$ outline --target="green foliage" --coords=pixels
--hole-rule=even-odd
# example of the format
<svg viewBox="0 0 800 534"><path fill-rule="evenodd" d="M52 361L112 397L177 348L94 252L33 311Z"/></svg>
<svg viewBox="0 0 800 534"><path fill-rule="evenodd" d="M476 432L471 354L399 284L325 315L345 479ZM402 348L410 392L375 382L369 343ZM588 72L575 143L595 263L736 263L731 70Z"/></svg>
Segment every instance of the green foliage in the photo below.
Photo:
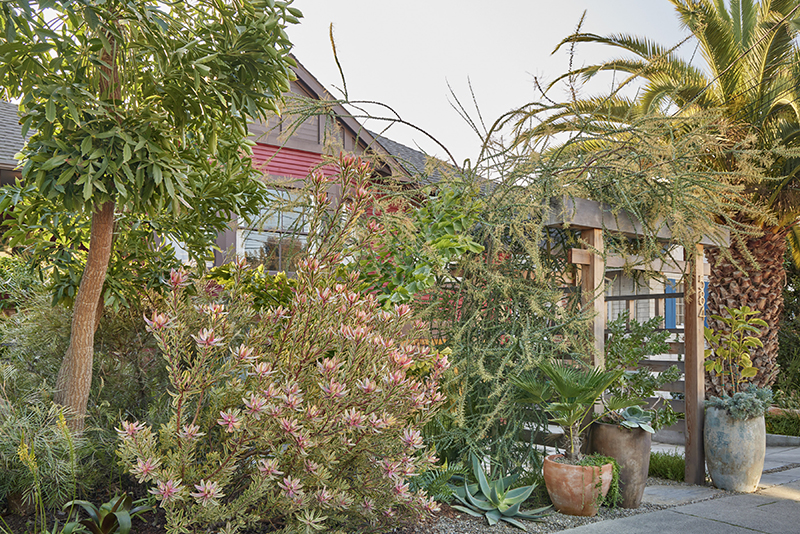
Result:
<svg viewBox="0 0 800 534"><path fill-rule="evenodd" d="M594 453L594 454L583 456L575 465L601 467L608 464L612 464L612 480L608 492L605 497L600 497L602 501L600 505L604 504L610 507L614 508L620 504L622 500L619 483L619 473L620 467L617 461L612 457ZM602 482L598 480L598 485Z"/></svg>
<svg viewBox="0 0 800 534"><path fill-rule="evenodd" d="M800 437L800 414L793 412L786 412L778 414L773 414L767 413L765 416L766 431L771 434L775 434Z"/></svg>
<svg viewBox="0 0 800 534"><path fill-rule="evenodd" d="M778 332L779 346L778 363L781 369L773 386L776 391L776 403L780 400L779 392L783 392L785 396L794 396L800 398L800 266L800 262L796 263L791 259L788 252L784 265L787 277L783 292L784 310ZM792 251L800 256L800 248L796 244L792 246ZM800 408L799 402L795 408Z"/></svg>
<svg viewBox="0 0 800 534"><path fill-rule="evenodd" d="M712 397L705 402L706 407L713 407L722 410L726 410L731 418L738 420L744 420L756 417L762 416L766 413L772 402L772 391L768 388L759 388L752 386L746 390L737 392L732 396Z"/></svg>
<svg viewBox="0 0 800 534"><path fill-rule="evenodd" d="M758 338L751 334L760 335L760 327L768 327L766 322L753 316L759 313L748 306L737 308L724 307L727 317L713 315L712 318L724 323L727 328L723 331L715 331L707 327L705 336L710 348L705 350L705 370L714 372L721 377L721 386L724 393L729 391L733 394L741 390L743 382L757 374L757 369L753 367L750 356L750 349L756 347L763 347L763 343Z"/></svg>
<svg viewBox="0 0 800 534"><path fill-rule="evenodd" d="M64 505L65 509L72 509L78 505L85 510L89 518L84 520L67 523L64 527L62 534L71 534L75 532L91 532L91 534L129 534L132 526L132 518L151 509L148 505L134 507L132 497L126 494L122 494L103 504L98 508L91 503L81 500L73 500Z"/></svg>
<svg viewBox="0 0 800 534"><path fill-rule="evenodd" d="M20 390L17 381L19 374L15 368L5 363L0 363L0 470L4 474L0 478L0 498L15 494L21 495L24 504L37 509L37 520L44 515L45 508L56 508L83 491L92 483L93 467L92 456L93 448L86 436L77 435L67 428L64 415L64 408L42 399L36 391Z"/></svg>
<svg viewBox="0 0 800 534"><path fill-rule="evenodd" d="M235 266L232 262L224 265L212 268L209 273L210 278L230 290L236 282L236 276L240 277L238 283L242 291L252 296L254 305L260 310L266 310L280 306L289 307L297 280L289 278L283 272L271 275L266 271L263 264L243 272L234 274Z"/></svg>
<svg viewBox="0 0 800 534"><path fill-rule="evenodd" d="M640 361L652 355L664 354L669 352L669 345L666 340L671 335L668 331L660 330L662 318L655 317L641 323L635 319L631 319L627 310L615 319L607 323L608 338L605 347L606 364L610 368L630 368L638 366Z"/></svg>
<svg viewBox="0 0 800 534"><path fill-rule="evenodd" d="M685 457L677 452L661 452L655 451L650 453L650 459L648 475L654 477L661 478L683 482L685 478Z"/></svg>
<svg viewBox="0 0 800 534"><path fill-rule="evenodd" d="M453 477L464 477L466 474L466 469L460 464L450 464L445 461L444 465L438 466L434 466L411 479L410 484L410 488L412 492L423 491L431 498L439 502L451 502L455 494L453 487L449 483Z"/></svg>
<svg viewBox="0 0 800 534"><path fill-rule="evenodd" d="M669 353L669 346L666 340L670 334L665 330L659 330L661 318L655 317L642 323L630 318L626 310L612 321L608 321L607 328L610 335L606 342L606 369L624 369L625 373L621 376L619 381L608 388L613 397L647 399L653 397L655 392L663 385L681 379L682 373L675 364L663 372L655 373L644 367L639 367L639 363L648 356ZM657 429L674 424L676 420L675 414L670 405L664 402L662 406L656 405L654 411L654 427Z"/></svg>
<svg viewBox="0 0 800 534"><path fill-rule="evenodd" d="M416 198L407 203L401 212L394 203L405 201L392 196L380 203L382 209L373 211L372 217L364 218L362 231L371 236L368 249L353 253L360 260L352 266L359 269L365 284L365 290L376 291L378 298L387 308L394 304L408 302L418 293L423 293L433 287L438 280L451 278L450 267L465 255L482 253L485 248L468 233L479 220L482 203L474 191L451 184L443 184L435 190L429 187L415 191Z"/></svg>
<svg viewBox="0 0 800 534"><path fill-rule="evenodd" d="M485 517L490 527L501 521L505 521L527 532L526 526L519 519L539 521L543 512L550 508L549 506L525 512L520 511L520 507L530 496L535 489L533 485L510 489L520 474L511 475L495 480L489 480L484 471L477 456L471 453L472 471L478 484L469 484L465 478L463 487L455 486L456 498L461 504L451 506L455 509L476 517Z"/></svg>
<svg viewBox="0 0 800 534"><path fill-rule="evenodd" d="M514 380L515 385L519 388L518 403L543 405L553 423L562 427L566 440L566 458L573 463L581 459L581 435L591 423L590 412L606 390L622 376L624 370L614 370L604 371L599 368L587 369L559 362L543 362L539 369L549 380L545 381L532 374L524 375ZM606 409L615 410L640 403L641 399L618 399L612 403L607 404Z"/></svg>
<svg viewBox="0 0 800 534"><path fill-rule="evenodd" d="M19 303L19 298L21 298L34 286L36 282L35 278L26 265L24 259L18 256L0 256L0 311L10 309L14 309Z"/></svg>
<svg viewBox="0 0 800 534"><path fill-rule="evenodd" d="M415 322L409 305L383 310L374 296L358 292L360 277L338 269L343 241L351 238L356 223L371 199L363 192L373 170L360 160L343 156L339 162L339 186L353 185L353 195L335 206L322 205L312 217L311 256L298 262L297 280L289 306L258 310L239 286L248 263L242 259L231 272L234 281L230 291L208 290L206 279L198 278L194 295L186 289L192 283L186 272L173 272L166 301L147 321L167 364L170 397L169 420L158 431L141 422L122 421L119 452L123 465L155 495L166 512L168 532L223 526L233 532L260 520L292 529L377 531L392 528L397 522L429 513L436 505L422 490L412 494L407 479L437 463L436 455L425 447L420 429L445 401L438 384L448 365L447 358L419 343L422 325ZM430 371L417 375L409 370L418 361ZM328 179L314 181L319 193L332 185Z"/></svg>

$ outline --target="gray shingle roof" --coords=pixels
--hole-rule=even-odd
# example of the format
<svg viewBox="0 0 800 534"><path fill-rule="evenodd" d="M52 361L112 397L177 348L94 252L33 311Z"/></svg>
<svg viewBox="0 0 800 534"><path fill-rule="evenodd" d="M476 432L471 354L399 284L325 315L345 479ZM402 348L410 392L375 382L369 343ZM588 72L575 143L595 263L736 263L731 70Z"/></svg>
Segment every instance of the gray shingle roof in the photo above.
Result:
<svg viewBox="0 0 800 534"><path fill-rule="evenodd" d="M21 134L21 127L19 123L19 118L17 112L19 107L15 103L0 101L0 168L12 169L16 167L18 162L14 157L22 148L25 142Z"/></svg>
<svg viewBox="0 0 800 534"><path fill-rule="evenodd" d="M434 159L434 166L427 165L431 158L424 153L389 139L371 131L369 133L388 151L401 166L413 176L419 177L419 182L425 185L438 183L443 178L438 168L441 165L450 166L443 162Z"/></svg>

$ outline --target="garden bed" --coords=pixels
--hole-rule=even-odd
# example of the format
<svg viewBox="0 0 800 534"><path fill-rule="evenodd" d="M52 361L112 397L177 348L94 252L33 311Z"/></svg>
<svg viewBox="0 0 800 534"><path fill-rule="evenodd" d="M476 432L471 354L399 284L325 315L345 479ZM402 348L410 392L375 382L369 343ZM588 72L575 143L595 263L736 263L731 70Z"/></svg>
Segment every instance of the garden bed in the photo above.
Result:
<svg viewBox="0 0 800 534"><path fill-rule="evenodd" d="M522 531L504 523L489 527L485 519L479 519L457 511L444 503L433 519L420 524L400 527L394 530L392 534L517 534ZM547 514L541 522L525 521L530 534L547 534L605 520L611 520L666 509L674 506L643 503L640 508L632 509L601 507L597 516L591 517L568 516L554 511ZM143 519L134 519L132 532L139 534L165 534L163 511L155 514L151 513L145 515ZM32 519L13 515L3 516L10 534L25 534L32 531ZM647 485L690 485L668 480L650 478ZM267 527L250 531L242 534L266 534L274 531ZM5 525L0 522L0 534ZM720 491L720 496L728 494Z"/></svg>

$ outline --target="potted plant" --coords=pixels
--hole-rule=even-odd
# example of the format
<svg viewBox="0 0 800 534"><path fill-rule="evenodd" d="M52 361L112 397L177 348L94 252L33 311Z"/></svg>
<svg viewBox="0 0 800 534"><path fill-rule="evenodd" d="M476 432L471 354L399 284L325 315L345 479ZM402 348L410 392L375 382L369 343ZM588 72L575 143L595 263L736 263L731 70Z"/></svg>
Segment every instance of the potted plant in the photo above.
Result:
<svg viewBox="0 0 800 534"><path fill-rule="evenodd" d="M575 367L556 362L545 362L539 368L549 379L544 381L533 375L520 376L515 382L520 391L518 401L524 403L543 404L550 417L551 422L560 426L564 432L565 440L564 454L552 455L544 458L543 473L547 490L554 507L560 512L571 515L590 516L596 515L600 505L607 497L615 504L619 497L618 476L618 466L613 458L597 455L585 456L581 454L582 435L591 423L590 413L603 392L623 374L623 370L605 371L599 368L589 369ZM614 408L624 408L617 404Z"/></svg>
<svg viewBox="0 0 800 534"><path fill-rule="evenodd" d="M748 379L756 375L757 370L753 367L749 352L751 348L763 346L761 341L752 334L759 334L759 327L767 326L766 322L755 317L759 312L747 306L739 308L724 308L725 316L711 316L727 325L724 331L715 331L706 327L706 339L710 348L705 351L705 367L707 371L716 373L720 379L723 393L721 397L712 397L706 401L704 439L706 462L714 486L731 491L752 492L756 490L763 468L766 446L766 434L764 416L772 401L772 392L765 388L746 387Z"/></svg>
<svg viewBox="0 0 800 534"><path fill-rule="evenodd" d="M648 475L652 435L657 428L673 425L678 417L667 402L657 401L651 410L645 410L636 404L619 411L609 410L603 419L594 423L591 428L589 451L615 458L620 466L620 478L621 506L627 508L638 508L641 503ZM608 323L609 338L606 344L606 365L609 370L624 370L619 379L609 387L610 398L628 400L631 404L654 396L656 391L665 384L681 379L682 371L674 365L657 374L639 364L650 355L667 353L669 349L666 339L670 335L668 331L658 330L662 319L657 317L642 323L630 318L626 312Z"/></svg>
<svg viewBox="0 0 800 534"><path fill-rule="evenodd" d="M621 500L620 505L625 508L638 508L641 504L648 475L652 433L656 432L652 426L653 413L638 406L631 406L622 410L614 412L608 416L609 422L596 421L591 428L591 452L614 458L620 466L619 481Z"/></svg>

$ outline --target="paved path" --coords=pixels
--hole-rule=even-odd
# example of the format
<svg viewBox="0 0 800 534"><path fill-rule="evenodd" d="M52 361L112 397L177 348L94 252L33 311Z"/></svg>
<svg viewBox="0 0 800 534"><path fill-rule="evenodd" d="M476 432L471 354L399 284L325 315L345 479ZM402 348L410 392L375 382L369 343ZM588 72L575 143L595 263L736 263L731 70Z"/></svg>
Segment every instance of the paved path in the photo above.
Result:
<svg viewBox="0 0 800 534"><path fill-rule="evenodd" d="M800 533L800 447L767 447L764 471L757 491L752 494L738 494L719 496L722 492L711 487L691 486L655 486L646 488L645 501L661 504L680 504L674 508L613 520L607 520L563 531L572 534L694 534L796 534ZM653 443L653 450L676 450L683 453L681 446ZM774 472L768 471L798 465L786 470ZM685 505L699 499L710 499Z"/></svg>

